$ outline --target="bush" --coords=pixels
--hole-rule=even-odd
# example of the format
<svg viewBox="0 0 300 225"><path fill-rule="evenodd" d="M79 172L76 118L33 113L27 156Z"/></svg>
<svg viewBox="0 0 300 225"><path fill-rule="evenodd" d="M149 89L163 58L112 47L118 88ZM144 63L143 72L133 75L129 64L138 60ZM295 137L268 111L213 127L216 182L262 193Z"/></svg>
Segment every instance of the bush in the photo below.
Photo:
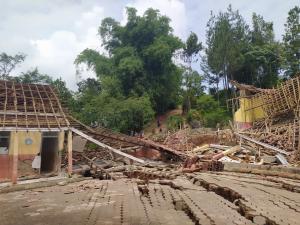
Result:
<svg viewBox="0 0 300 225"><path fill-rule="evenodd" d="M154 117L154 112L151 105L149 98L145 97L132 97L127 99L121 100L113 98L110 98L109 102L105 104L101 107L97 107L99 111L98 112L98 116L97 121L103 126L120 132L129 134L132 132L139 132L143 130L144 126L150 122Z"/></svg>
<svg viewBox="0 0 300 225"><path fill-rule="evenodd" d="M168 117L167 122L167 126L168 130L177 131L175 130L181 129L179 128L183 126L183 121L184 121L182 116L178 115L172 115Z"/></svg>
<svg viewBox="0 0 300 225"><path fill-rule="evenodd" d="M203 125L202 117L200 112L194 109L191 109L188 113L186 117L187 121L191 126L193 128L197 128L201 127L202 123Z"/></svg>
<svg viewBox="0 0 300 225"><path fill-rule="evenodd" d="M188 116L187 120L191 122L193 119L196 120L200 120L201 124L206 127L216 127L218 123L221 127L227 124L230 117L229 112L223 108L219 106L218 102L210 95L203 95L199 97L198 96L196 107L196 109L191 111Z"/></svg>
<svg viewBox="0 0 300 225"><path fill-rule="evenodd" d="M187 115L187 116L186 118L188 123L190 123L195 120L201 121L202 117L200 111L199 111L195 109L191 109Z"/></svg>

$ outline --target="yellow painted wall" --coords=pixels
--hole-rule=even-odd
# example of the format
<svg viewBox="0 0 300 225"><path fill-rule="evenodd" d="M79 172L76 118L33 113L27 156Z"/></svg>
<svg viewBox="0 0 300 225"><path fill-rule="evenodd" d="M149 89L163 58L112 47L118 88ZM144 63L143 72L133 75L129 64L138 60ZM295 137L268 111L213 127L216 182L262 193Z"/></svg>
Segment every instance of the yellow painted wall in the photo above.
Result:
<svg viewBox="0 0 300 225"><path fill-rule="evenodd" d="M42 140L42 133L37 131L31 132L22 131L18 131L18 154L21 155L35 155L40 152ZM16 132L11 132L9 150L9 154L12 154L13 152L14 145L14 141L16 137ZM64 138L64 131L60 131L58 136L59 140L58 139L59 147L59 151L63 150ZM26 144L26 139L29 138L32 140L32 144Z"/></svg>
<svg viewBox="0 0 300 225"><path fill-rule="evenodd" d="M254 97L252 98L243 98L239 99L240 103L240 107L235 113L234 117L234 121L239 122L253 122L259 119L261 119L265 117L266 115L264 111L262 106L263 102L261 98L259 97Z"/></svg>
<svg viewBox="0 0 300 225"><path fill-rule="evenodd" d="M21 155L35 155L40 152L41 144L42 137L40 132L34 132L18 131L18 154ZM10 142L9 149L10 155L13 151L14 145L14 141L16 137L16 132L11 132ZM32 144L27 145L25 140L28 138L29 138L32 140Z"/></svg>
<svg viewBox="0 0 300 225"><path fill-rule="evenodd" d="M64 139L65 133L66 132L63 131L59 132L59 134L58 139L59 137L58 143L59 147L59 151L62 151L64 147Z"/></svg>

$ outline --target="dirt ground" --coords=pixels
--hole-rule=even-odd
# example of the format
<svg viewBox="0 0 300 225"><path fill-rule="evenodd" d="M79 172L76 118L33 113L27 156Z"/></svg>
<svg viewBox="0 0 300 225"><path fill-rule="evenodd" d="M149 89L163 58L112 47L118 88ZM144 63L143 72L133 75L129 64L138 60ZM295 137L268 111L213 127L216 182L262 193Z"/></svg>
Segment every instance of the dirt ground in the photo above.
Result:
<svg viewBox="0 0 300 225"><path fill-rule="evenodd" d="M151 180L146 183L140 180L123 178L116 181L101 180L88 180L70 184L24 191L0 194L0 225L52 225L67 224L78 225L84 224L88 225L103 224L130 224L134 225L149 224L176 224L180 225L187 224L212 224L217 225L222 224L226 225L237 224L300 224L300 182L283 178L265 177L247 174L217 172L213 173L195 173L178 177L174 180Z"/></svg>

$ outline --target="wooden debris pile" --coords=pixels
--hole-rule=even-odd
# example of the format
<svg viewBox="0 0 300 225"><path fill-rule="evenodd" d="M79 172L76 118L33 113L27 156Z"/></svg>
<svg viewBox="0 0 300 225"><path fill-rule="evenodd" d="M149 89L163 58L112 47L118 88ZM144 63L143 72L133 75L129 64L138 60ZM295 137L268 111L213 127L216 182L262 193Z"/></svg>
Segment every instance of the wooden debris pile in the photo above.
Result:
<svg viewBox="0 0 300 225"><path fill-rule="evenodd" d="M208 144L198 147L194 148L193 151L194 157L200 160L200 162L207 161L212 161L216 162L216 161L224 163L224 162L241 163L247 163L259 165L267 164L268 165L290 165L286 160L286 152L281 152L281 150L274 147L266 145L265 147L260 149L256 146L251 144L251 142L245 142L234 146L229 146L217 144ZM273 155L263 149L269 149L275 152L280 151ZM193 168L193 166L187 166L187 168ZM262 144L259 141L258 144ZM249 138L245 136L247 139ZM266 144L262 143L264 145Z"/></svg>
<svg viewBox="0 0 300 225"><path fill-rule="evenodd" d="M238 133L244 134L258 141L263 142L276 147L284 150L290 153L296 153L299 143L299 123L297 119L293 119L293 122L285 121L277 122L274 119L271 124L266 124L265 121L259 121L255 123L253 127L244 131Z"/></svg>
<svg viewBox="0 0 300 225"><path fill-rule="evenodd" d="M244 131L240 132L256 140L270 145L287 152L288 158L291 161L296 161L300 159L300 144L299 140L300 116L300 73L298 76L283 83L267 92L260 92L253 96L262 99L262 107L266 115L264 119L255 122L251 128ZM276 151L268 150L269 154L275 155Z"/></svg>
<svg viewBox="0 0 300 225"><path fill-rule="evenodd" d="M220 133L211 129L205 128L192 129L186 128L173 133L168 134L163 142L163 144L167 146L172 149L191 155L193 149L198 146L209 143L219 143L222 138L222 143L227 143L227 140L230 140L231 132L220 132Z"/></svg>
<svg viewBox="0 0 300 225"><path fill-rule="evenodd" d="M180 130L172 134L168 134L166 138L163 143L164 144L170 148L180 151L189 151L195 146L189 140L189 129L182 129L184 130Z"/></svg>

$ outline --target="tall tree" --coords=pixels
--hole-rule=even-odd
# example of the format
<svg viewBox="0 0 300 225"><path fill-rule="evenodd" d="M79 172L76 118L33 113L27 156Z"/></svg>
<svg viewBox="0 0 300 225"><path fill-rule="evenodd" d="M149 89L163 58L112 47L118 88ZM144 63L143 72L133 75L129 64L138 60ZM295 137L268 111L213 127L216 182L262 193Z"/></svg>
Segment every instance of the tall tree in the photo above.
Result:
<svg viewBox="0 0 300 225"><path fill-rule="evenodd" d="M187 63L189 68L193 67L191 66L192 62L198 61L197 60L198 53L202 50L202 43L198 41L198 36L193 32L191 32L184 45L183 51L182 54L184 62L186 62Z"/></svg>
<svg viewBox="0 0 300 225"><path fill-rule="evenodd" d="M255 13L253 13L252 18L252 25L253 27L251 31L250 32L251 43L257 45L261 45L259 46L270 43L269 44L274 42L274 38L273 23L271 22L266 22L263 18L263 17Z"/></svg>
<svg viewBox="0 0 300 225"><path fill-rule="evenodd" d="M127 8L127 23L123 26L118 22L111 18L105 18L102 22L99 31L104 47L109 52L108 56L90 49L87 49L80 54L75 61L75 64L85 63L90 68L95 71L100 82L107 81L114 81L114 84L119 83L122 95L126 98L134 96L140 97L147 95L150 99L154 108L157 113L163 113L169 108L175 105L177 100L181 82L180 69L173 63L172 58L176 50L180 49L183 45L179 38L175 37L172 33L172 29L169 24L170 19L161 15L158 10L148 9L143 16L137 16L135 8ZM104 93L107 90L103 89Z"/></svg>
<svg viewBox="0 0 300 225"><path fill-rule="evenodd" d="M282 48L281 44L275 41L274 38L273 23L265 21L263 17L254 13L252 17L252 28L249 32L249 42L245 45L241 52L242 55L241 66L239 70L238 69L234 75L236 80L242 83L252 84L256 86L264 88L268 88L272 87L277 84L278 79L278 75L282 65Z"/></svg>
<svg viewBox="0 0 300 225"><path fill-rule="evenodd" d="M0 54L0 78L2 79L6 79L8 78L11 71L16 68L17 65L24 61L26 56L23 54L16 54L15 56L11 56L3 52L3 53Z"/></svg>
<svg viewBox="0 0 300 225"><path fill-rule="evenodd" d="M241 51L248 41L248 36L249 28L242 17L237 10L234 12L230 4L226 12L220 12L217 16L212 13L207 25L206 42L207 46L206 51L206 60L208 71L211 71L210 75L218 77L217 81L222 79L224 88L229 90L229 80L234 79L234 73L240 68L242 59L241 55Z"/></svg>
<svg viewBox="0 0 300 225"><path fill-rule="evenodd" d="M202 79L198 72L197 71L193 71L192 67L192 63L197 61L198 59L198 55L200 51L202 48L202 43L198 41L198 37L195 33L191 32L191 33L187 39L182 52L182 57L184 61L187 65L184 69L183 75L182 77L183 85L182 83L183 93L183 114L186 115L189 111L193 103L195 103L195 97L200 95L202 93L203 89L202 85L201 84Z"/></svg>
<svg viewBox="0 0 300 225"><path fill-rule="evenodd" d="M300 7L296 6L290 10L288 14L287 21L285 25L285 35L284 33L283 38L285 53L285 59L286 57L285 64L286 66L285 71L285 75L288 77L292 77L297 74L300 70L300 16Z"/></svg>

